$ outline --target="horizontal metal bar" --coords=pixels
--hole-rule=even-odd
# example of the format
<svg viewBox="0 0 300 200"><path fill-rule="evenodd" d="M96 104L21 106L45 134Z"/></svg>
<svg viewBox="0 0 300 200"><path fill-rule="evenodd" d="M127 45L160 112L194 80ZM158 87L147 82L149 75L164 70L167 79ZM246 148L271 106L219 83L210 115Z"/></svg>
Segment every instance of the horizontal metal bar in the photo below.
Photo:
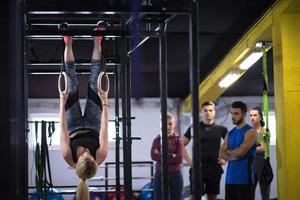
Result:
<svg viewBox="0 0 300 200"><path fill-rule="evenodd" d="M31 23L30 26L54 26L59 27L57 26L61 23ZM86 26L91 27L89 26L94 27L96 27L97 24L85 23L87 24L79 23L74 24L76 23L68 23L69 26L80 26L84 27Z"/></svg>
<svg viewBox="0 0 300 200"><path fill-rule="evenodd" d="M130 137L131 140L141 140L141 139L140 135L139 137ZM118 138L121 140L124 138L120 137ZM116 138L112 138L115 140L116 140Z"/></svg>
<svg viewBox="0 0 300 200"><path fill-rule="evenodd" d="M24 37L29 40L39 40L56 41L61 40L62 42L62 35L29 35ZM89 40L87 41L93 40L93 37L91 36L85 36L73 35L73 40L79 40L77 41L82 40L80 41L85 40ZM106 36L104 37L110 38L114 40L115 38L119 38L118 37L112 36Z"/></svg>
<svg viewBox="0 0 300 200"><path fill-rule="evenodd" d="M48 70L50 66L52 70L53 69L61 69L60 68L62 65L62 61L58 59L53 59L49 61L45 62L39 61L39 59L30 59L26 64L28 67L28 69L39 69L38 66L48 66ZM120 59L118 55L108 55L103 58L102 57L102 61L106 64L104 65L110 67L108 68L114 70L115 68L121 65ZM76 59L75 66L80 68L81 69L85 68L88 69L90 69L86 66L90 66L91 62L90 59Z"/></svg>
<svg viewBox="0 0 300 200"><path fill-rule="evenodd" d="M70 30L66 31L56 30L51 30L44 28L46 29L31 29L26 31L25 37L28 38L39 38L43 37L54 38L61 38L63 34L64 35L70 35L79 38L78 36L97 36L116 37L120 37L124 36L131 37L138 36L143 37L147 36L154 37L158 37L159 35L160 34L154 31L143 31L139 32L134 35L130 31L112 30L96 31L98 30Z"/></svg>
<svg viewBox="0 0 300 200"><path fill-rule="evenodd" d="M73 18L68 17L67 19L55 18L50 18L46 16L45 17L35 18L31 20L30 27L37 27L41 26L48 27L58 27L59 24L63 21L69 22L68 23L69 27L96 27L97 25L98 19L94 18ZM162 18L161 17L157 18L149 16L138 20L140 24L157 24L162 23L166 20ZM116 28L121 27L121 19L114 19L114 20L113 24L108 26L108 27L112 28ZM125 24L127 25L132 22L134 18L130 17ZM110 19L103 19L103 21L108 21L109 23ZM87 23L82 23L85 21ZM96 23L91 23L91 22L95 22ZM78 21L78 23L74 22ZM165 15L168 16L170 15Z"/></svg>
<svg viewBox="0 0 300 200"><path fill-rule="evenodd" d="M25 65L30 66L60 66L63 64L61 63L28 63ZM80 66L78 67L83 66L90 66L90 63L82 63L78 64L80 63L75 63L75 66ZM55 67L54 69L56 69Z"/></svg>
<svg viewBox="0 0 300 200"><path fill-rule="evenodd" d="M54 185L50 187L53 188L62 188L60 189L67 188L75 188L78 186L76 185ZM99 187L111 186L109 187L114 186L116 185L110 184L106 185L104 184L100 184L94 185L96 184L91 184L88 186L92 188ZM28 186L28 190L29 189L35 190L36 188L36 186Z"/></svg>
<svg viewBox="0 0 300 200"><path fill-rule="evenodd" d="M86 15L107 15L126 14L130 15L133 13L131 9L132 8L126 7L114 9L112 8L106 8L102 6L98 6L94 5L93 7L88 7L81 4L80 6L82 10L78 11L78 6L74 5L73 7L53 4L45 4L43 5L34 5L36 6L31 5L27 6L26 9L28 14L31 15ZM142 6L139 12L139 13L147 15L148 14L160 15L165 14L170 14L185 15L189 14L189 9L185 8L181 5L175 6L171 6L165 5L167 6L159 6L155 7L155 6L150 7ZM48 6L52 8L52 10L49 10Z"/></svg>
<svg viewBox="0 0 300 200"><path fill-rule="evenodd" d="M28 72L28 74L35 75L58 75L61 73L59 72ZM90 72L77 72L74 74L82 74L82 75L86 74L90 74ZM107 74L115 74L112 72L107 72Z"/></svg>
<svg viewBox="0 0 300 200"><path fill-rule="evenodd" d="M27 121L27 123L42 123L43 121ZM46 123L52 122L55 123L59 123L59 121L44 121Z"/></svg>
<svg viewBox="0 0 300 200"><path fill-rule="evenodd" d="M66 195L76 194L76 190L61 190L61 191L53 193L51 194L59 195L57 194ZM113 189L109 189L105 190L91 190L91 192L104 193L110 192L114 192L117 190ZM28 195L36 195L36 191L31 191L33 192L28 192ZM46 191L46 196L48 195ZM103 187L105 187L104 185Z"/></svg>
<svg viewBox="0 0 300 200"><path fill-rule="evenodd" d="M61 68L59 67L55 68L27 68L27 72L28 74L37 75L56 75L61 73ZM88 67L80 69L77 68L75 73L78 74L90 74L90 68ZM106 68L106 73L111 74L115 74L115 69L110 67L108 68Z"/></svg>
<svg viewBox="0 0 300 200"><path fill-rule="evenodd" d="M136 167L137 165L142 166L140 165L147 166L147 164L151 166L153 165L153 161L132 161L132 166L135 167ZM116 162L106 162L105 165L116 165ZM123 164L123 162L120 162L120 166L124 165Z"/></svg>
<svg viewBox="0 0 300 200"><path fill-rule="evenodd" d="M106 177L94 177L89 180L93 181L97 180L98 181L105 180L116 180L116 177L104 178ZM154 177L148 177L150 176L146 177L148 176L141 177L143 176L139 177L132 177L133 181L135 179L140 179L138 180L145 179L151 179ZM124 180L124 178L122 177L120 177L120 180Z"/></svg>
<svg viewBox="0 0 300 200"><path fill-rule="evenodd" d="M25 65L30 66L60 66L63 64L61 63L28 63ZM119 66L122 64L120 63L108 62L107 61L106 66ZM75 63L75 66L89 66L92 64L90 63ZM37 69L35 68L30 68L33 69ZM52 68L55 69L57 68Z"/></svg>
<svg viewBox="0 0 300 200"><path fill-rule="evenodd" d="M116 31L106 30L102 31L94 30L68 30L64 31L58 30L51 29L53 30L47 29L43 29L39 28L41 29L30 29L26 31L26 36L37 37L42 36L51 37L49 36L56 37L60 37L60 39L62 35L82 36L102 36L119 37L123 36L130 35L130 32L122 31Z"/></svg>

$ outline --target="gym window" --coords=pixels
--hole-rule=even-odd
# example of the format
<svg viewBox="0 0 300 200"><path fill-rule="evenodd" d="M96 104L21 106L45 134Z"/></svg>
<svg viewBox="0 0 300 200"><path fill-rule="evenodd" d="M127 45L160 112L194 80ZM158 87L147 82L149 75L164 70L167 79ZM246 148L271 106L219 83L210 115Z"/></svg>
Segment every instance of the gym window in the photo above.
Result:
<svg viewBox="0 0 300 200"><path fill-rule="evenodd" d="M41 133L42 121L46 121L47 123L46 128L47 141L50 150L60 149L60 131L59 118L57 114L49 113L51 114L44 114L38 113L40 114L30 114L28 120L28 132L27 136L28 148L30 149L34 149L36 145L36 141L38 141L41 145ZM113 143L116 141L114 140L116 131L115 126L115 124L112 120L109 124L108 129L109 139L108 137L109 143ZM51 137L48 137L48 128L49 124L48 122L54 122L54 132L53 132ZM36 125L35 121L37 121L37 134L38 140L36 140Z"/></svg>

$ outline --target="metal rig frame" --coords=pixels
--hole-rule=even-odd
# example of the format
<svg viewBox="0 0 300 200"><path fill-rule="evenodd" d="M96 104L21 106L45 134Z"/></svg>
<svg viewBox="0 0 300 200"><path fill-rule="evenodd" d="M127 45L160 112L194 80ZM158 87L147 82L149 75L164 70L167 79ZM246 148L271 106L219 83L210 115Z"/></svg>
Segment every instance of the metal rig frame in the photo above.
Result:
<svg viewBox="0 0 300 200"><path fill-rule="evenodd" d="M24 33L18 33L25 38L25 47L26 57L29 54L27 46L34 40L44 40L56 42L60 42L62 34L69 35L73 35L75 40L89 40L96 35L103 35L113 41L115 48L106 59L107 67L107 71L113 74L114 78L114 87L116 136L116 197L120 200L120 173L119 169L120 163L120 150L119 145L121 140L123 144L125 199L131 200L132 190L132 185L131 146L132 142L131 129L131 57L136 49L152 36L159 39L160 92L162 127L162 159L162 169L163 175L162 179L163 199L168 199L168 182L167 163L168 159L167 144L167 123L167 38L167 24L178 15L189 15L190 73L190 86L192 95L193 138L193 152L194 166L193 166L195 182L194 187L200 189L200 165L201 161L200 154L199 116L198 115L199 107L198 96L199 74L200 63L199 62L199 44L198 23L199 25L198 8L199 4L198 0L150 0L136 1L116 0L96 2L91 0L86 0L83 5L80 1L69 1L48 0L43 2L36 0L24 0L22 5L24 9L15 8L17 13L23 11L23 16L15 17L19 20L24 21L25 29ZM55 59L45 62L37 62L25 57L25 72L30 73L60 73L61 59ZM100 19L108 23L108 29L101 32L93 31L92 29ZM88 73L87 60L83 60L79 62L79 73ZM62 32L57 29L58 23L67 22L70 24L70 30ZM198 189L195 189L195 199L200 199L201 195ZM121 139L119 135L119 127L121 122L122 124L123 134ZM18 185L26 195L27 185ZM122 115L120 117L119 102L121 96L121 103ZM25 73L24 76L26 81L28 74ZM133 43L134 37L138 42ZM23 92L27 91L26 85ZM24 158L23 162L28 163Z"/></svg>

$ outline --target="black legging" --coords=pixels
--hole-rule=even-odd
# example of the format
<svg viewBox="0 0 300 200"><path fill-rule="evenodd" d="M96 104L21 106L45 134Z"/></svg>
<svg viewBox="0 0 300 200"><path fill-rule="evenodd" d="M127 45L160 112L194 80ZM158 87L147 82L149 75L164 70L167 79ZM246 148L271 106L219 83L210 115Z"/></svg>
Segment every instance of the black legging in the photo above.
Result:
<svg viewBox="0 0 300 200"><path fill-rule="evenodd" d="M169 199L174 200L181 200L182 198L183 180L182 175L180 171L175 171L177 172L170 172L168 175L169 194ZM154 180L154 200L160 200L162 199L161 182L161 173L160 171L156 171L155 173Z"/></svg>

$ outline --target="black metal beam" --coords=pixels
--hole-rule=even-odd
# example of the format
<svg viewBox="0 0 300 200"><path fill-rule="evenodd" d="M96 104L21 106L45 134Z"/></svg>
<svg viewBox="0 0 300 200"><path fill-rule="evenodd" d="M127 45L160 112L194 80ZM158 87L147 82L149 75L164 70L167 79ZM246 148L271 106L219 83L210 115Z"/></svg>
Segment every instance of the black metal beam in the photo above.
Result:
<svg viewBox="0 0 300 200"><path fill-rule="evenodd" d="M115 93L115 124L116 132L115 144L116 146L115 153L116 169L115 167L116 179L116 199L119 200L120 198L120 139L119 130L120 124L119 117L120 119L119 106L119 83L120 85L119 78L119 68L116 68L115 71L115 79L114 77L115 85L114 83L115 89L114 87Z"/></svg>
<svg viewBox="0 0 300 200"><path fill-rule="evenodd" d="M45 37L50 39L57 38L61 38L62 35L67 35L76 36L99 36L116 37L120 37L124 36L129 37L134 37L137 35L131 35L133 34L129 31L117 30L107 30L103 31L89 30L84 30L80 29L76 30L61 31L61 30L50 29L44 28L46 29L30 29L26 31L26 38L29 39L36 39ZM154 31L142 31L136 34L139 35L137 36L144 37L148 36L151 37L156 37L160 36ZM76 38L80 39L80 37Z"/></svg>
<svg viewBox="0 0 300 200"><path fill-rule="evenodd" d="M114 81L115 103L115 126L116 134L115 143L116 147L115 152L115 158L116 166L115 170L116 182L116 196L117 200L120 200L120 190L121 192L120 183L120 111L119 113L120 107L119 101L120 99L120 78L119 80L120 74L120 68L118 67L116 67L114 71L115 76ZM114 53L117 54L117 44L115 43L116 48Z"/></svg>
<svg viewBox="0 0 300 200"><path fill-rule="evenodd" d="M74 16L66 18L66 17L61 16L45 15L41 15L43 16L38 16L30 18L30 23L26 23L29 27L36 28L51 28L49 29L57 28L59 24L63 22L63 21L68 23L70 27L86 28L87 27L96 27L98 21L101 20L108 22L108 24L112 27L116 28L121 26L121 19L117 16L113 15L113 21L111 18L112 16L105 17L99 18L99 16L87 16L83 17L78 15L79 16ZM140 24L159 24L164 22L166 20L163 18L161 18L161 15L144 15L143 14L144 18L139 19ZM134 18L130 17L128 17L127 24L128 22L128 26ZM165 15L168 16L172 16L170 15Z"/></svg>
<svg viewBox="0 0 300 200"><path fill-rule="evenodd" d="M125 165L127 156L126 153L126 139L127 131L126 124L127 126L126 120L127 122L126 113L127 112L126 109L127 109L126 102L126 83L125 70L127 62L125 51L126 51L126 40L124 36L121 41L121 50L122 48L121 55L122 64L121 73L121 77L120 75L121 81L121 87L120 87L122 103L122 125L123 151L123 159L124 165L123 169L124 177L124 188L126 191L127 185L126 186L127 181L126 177L127 175L127 170Z"/></svg>
<svg viewBox="0 0 300 200"><path fill-rule="evenodd" d="M61 72L61 67L62 63L54 62L52 63L48 62L46 63L28 63L26 64L27 68L27 73L42 73L46 74L47 73L52 73L50 74L56 73L56 74ZM76 63L76 73L90 73L90 62L85 62L87 63ZM110 64L106 64L106 72L110 73L114 73L116 68L117 68L122 64L120 63L108 63Z"/></svg>
<svg viewBox="0 0 300 200"><path fill-rule="evenodd" d="M27 102L24 88L26 84L25 85L26 74L24 74L24 17L22 13L23 8L22 1L14 0L1 1L1 8L0 6L1 18L0 18L2 30L0 34L1 46L1 51L0 55L2 66L0 70L1 78L0 82L1 94L1 121L0 126L1 130L0 139L0 148L1 152L7 152L2 155L3 164L0 167L0 171L2 172L0 181L2 194L2 199L11 199L20 200L26 198L27 194L28 168L26 141L25 139L26 133L26 108Z"/></svg>
<svg viewBox="0 0 300 200"><path fill-rule="evenodd" d="M131 138L128 136L131 136L131 128L130 97L131 99L130 92L131 88L130 87L130 67L128 62L128 58L126 54L126 52L128 48L128 42L126 37L122 37L121 40L121 57L122 63L121 74L122 76L121 83L122 89L121 87L122 101L122 124L123 130L122 128L123 134L122 138L123 140L123 151L124 169L123 167L124 173L124 187L125 199L127 200L131 200L132 192L132 181L131 154ZM125 20L123 20L123 27L125 27Z"/></svg>
<svg viewBox="0 0 300 200"><path fill-rule="evenodd" d="M161 149L162 155L161 153L162 175L162 198L163 200L167 200L168 198L168 152L167 119L167 40L166 35L164 31L165 29L165 25L163 25L162 32L164 33L159 39L159 66L160 72L159 70L160 80L160 92L161 114L161 122L162 126L161 133Z"/></svg>
<svg viewBox="0 0 300 200"><path fill-rule="evenodd" d="M64 3L60 1L56 3L47 2L43 1L44 2L39 2L33 3L27 2L25 5L25 10L29 15L48 14L58 15L58 14L67 16L76 14L79 15L85 15L89 14L100 15L107 15L126 14L130 15L132 12L130 5L121 5L111 6L107 4L103 3L97 3L94 1L91 3L87 2L83 3L78 3L74 2ZM141 14L188 14L189 10L185 0L181 0L177 1L164 1L164 3L159 3L160 1L155 5L153 2L152 5L140 5L141 8L140 11Z"/></svg>
<svg viewBox="0 0 300 200"><path fill-rule="evenodd" d="M9 3L12 1L7 0L1 5L0 10L2 17L0 18L3 30L0 33L0 40L2 45L0 57L3 67L0 68L1 77L0 82L1 95L3 95L0 106L2 115L1 113L0 117L1 121L0 126L2 134L0 134L0 148L1 152L9 152L10 148L10 110L9 106L10 100L10 84L9 76L10 72L14 66L10 66L11 60L12 58L7 50L10 48L9 39L13 40L9 38L12 34L9 29L10 27L10 20L4 20L9 18ZM4 198L9 199L14 199L14 194L10 194L10 187L16 187L17 181L11 178L12 171L13 173L12 167L13 163L10 162L10 153L6 153L2 155L2 160L8 163L0 165L0 171L4 172L1 176L0 182L2 186L1 189L3 191L7 191ZM11 182L7 182L8 179Z"/></svg>
<svg viewBox="0 0 300 200"><path fill-rule="evenodd" d="M124 168L126 173L125 178L126 182L125 191L125 199L127 200L131 200L132 198L132 151L131 147L132 143L131 132L131 59L126 59L127 63L125 71L126 81L126 109L126 127L127 131L126 132L126 137L123 139L126 140L125 152L126 156L126 157L123 158L126 160ZM126 56L126 50L124 53L125 53Z"/></svg>
<svg viewBox="0 0 300 200"><path fill-rule="evenodd" d="M200 189L201 187L202 177L201 162L202 164L201 157L201 136L199 130L199 93L198 86L199 88L200 67L200 63L199 54L200 56L199 47L199 33L198 35L199 29L199 4L198 0L191 0L191 6L192 10L189 19L189 31L190 35L189 39L190 53L190 85L192 97L192 109L193 143L193 157L192 155L193 163L193 177L194 183L193 185L194 199L201 199L202 194Z"/></svg>

